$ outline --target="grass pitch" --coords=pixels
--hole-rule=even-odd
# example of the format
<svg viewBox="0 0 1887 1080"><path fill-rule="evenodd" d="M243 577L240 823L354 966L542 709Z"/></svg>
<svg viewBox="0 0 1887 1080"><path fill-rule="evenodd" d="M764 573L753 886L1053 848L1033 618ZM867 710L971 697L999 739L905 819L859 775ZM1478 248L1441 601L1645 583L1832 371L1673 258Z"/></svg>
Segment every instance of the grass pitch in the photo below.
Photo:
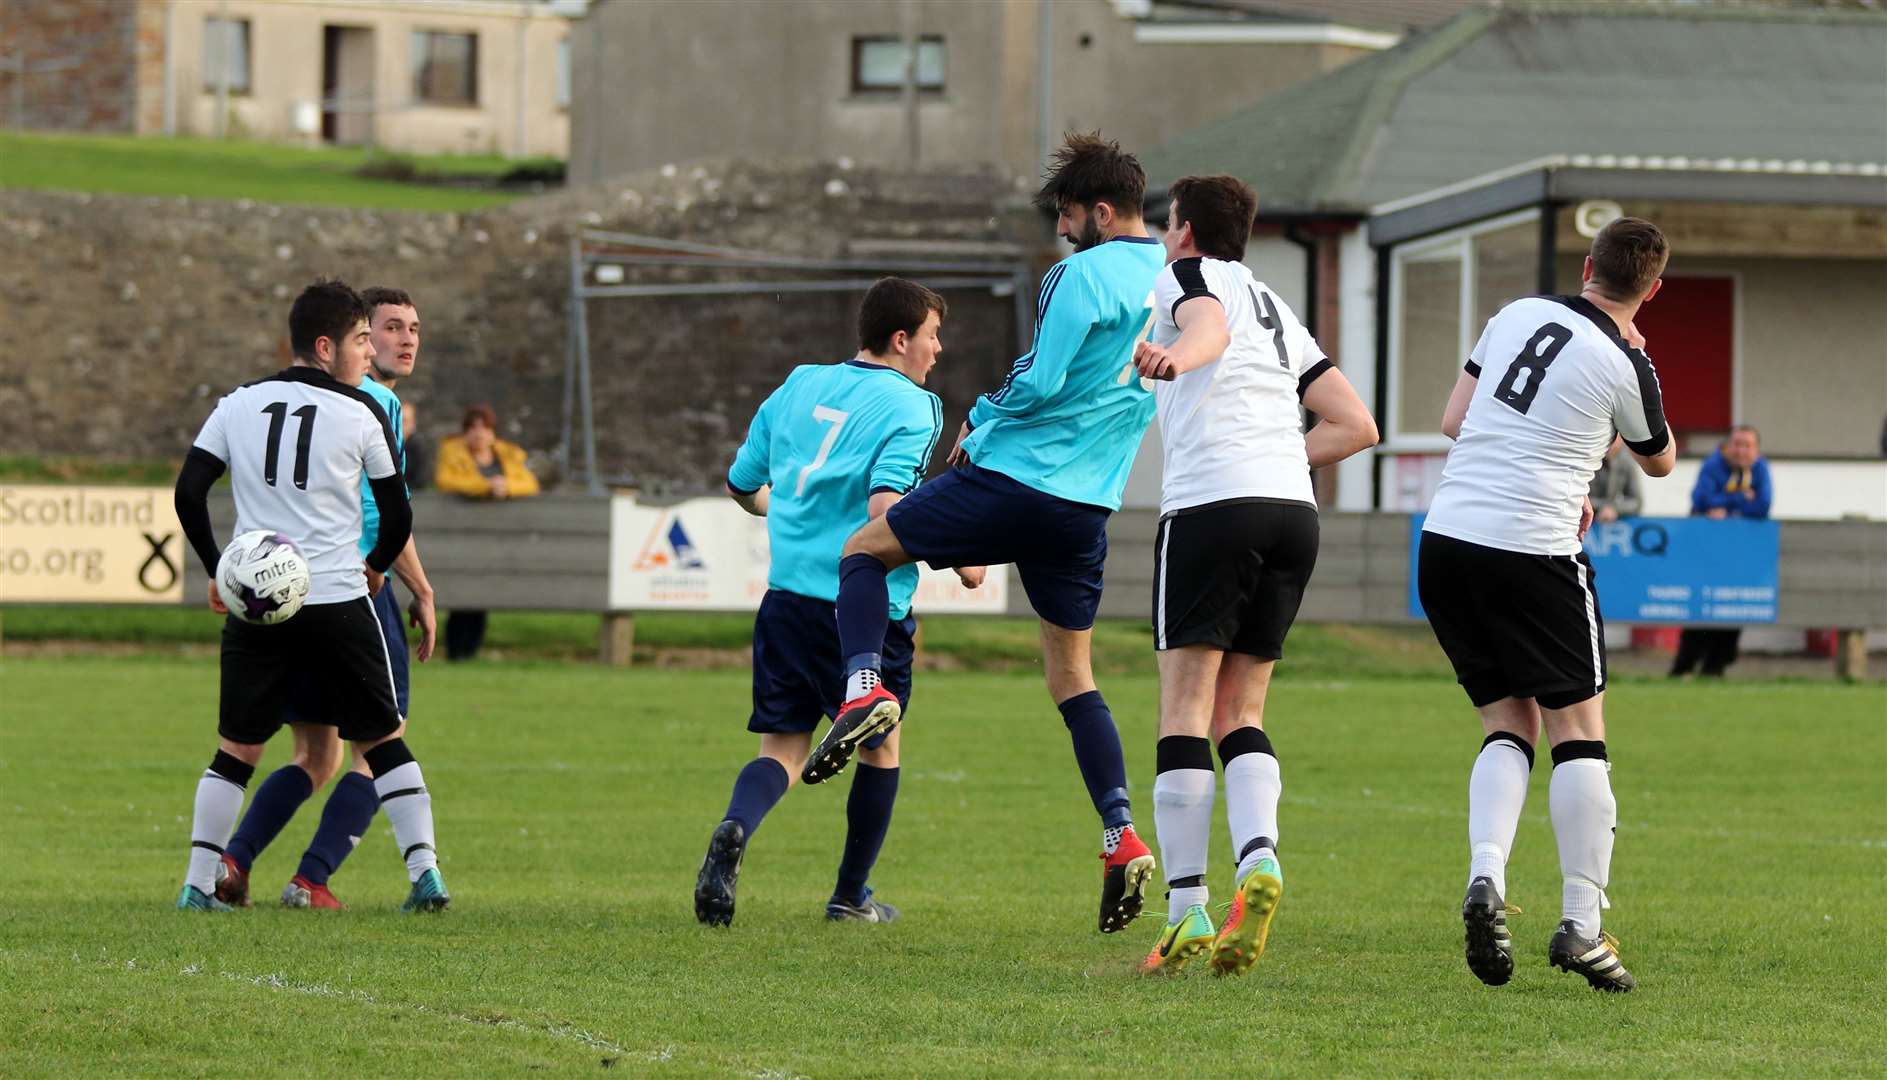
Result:
<svg viewBox="0 0 1887 1080"><path fill-rule="evenodd" d="M213 750L215 660L198 657L77 657L0 660L0 1074L484 1075L616 1067L640 1076L1460 1074L1714 1075L1878 1073L1887 1051L1881 1013L1887 914L1887 699L1879 686L1622 683L1610 696L1620 828L1608 919L1641 986L1634 995L1606 997L1545 966L1560 890L1541 762L1509 875L1520 966L1507 988L1481 987L1461 960L1465 784L1480 737L1460 692L1442 679L1278 680L1269 724L1284 762L1283 853L1287 890L1263 963L1250 978L1142 980L1131 969L1158 932L1152 919L1117 937L1095 932L1097 830L1055 713L1032 675L921 674L906 736L902 797L873 885L906 914L892 927L828 926L821 917L842 837L846 778L789 794L750 847L732 930L697 927L690 905L693 876L736 769L751 755L744 672L648 671L533 662L416 669L413 744L427 771L454 908L442 917L400 917L405 878L383 819L334 882L350 913L286 912L267 902L291 872L318 814L312 803L257 864L257 909L215 918L171 911L186 855L193 783ZM1154 680L1123 674L1103 682L1123 729L1141 824L1150 837ZM1229 858L1221 820L1212 857L1215 896L1228 896ZM285 737L257 776L286 759Z"/></svg>

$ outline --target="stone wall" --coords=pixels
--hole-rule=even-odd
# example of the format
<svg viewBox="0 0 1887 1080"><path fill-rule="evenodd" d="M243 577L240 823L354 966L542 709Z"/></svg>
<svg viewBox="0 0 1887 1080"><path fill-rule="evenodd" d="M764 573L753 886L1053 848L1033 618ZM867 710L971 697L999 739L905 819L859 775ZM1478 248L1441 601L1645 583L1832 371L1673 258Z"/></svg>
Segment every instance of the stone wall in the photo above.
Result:
<svg viewBox="0 0 1887 1080"><path fill-rule="evenodd" d="M162 53L162 6L142 0L0 0L0 56L23 56L26 74L0 67L0 123L33 129L131 133L152 128L140 128L140 83L156 79L157 124L161 127Z"/></svg>
<svg viewBox="0 0 1887 1080"><path fill-rule="evenodd" d="M833 258L902 248L906 257L1020 244L1045 251L1049 232L1006 177L991 172L897 175L825 164L757 166L725 163L646 174L473 215L423 214L188 200L0 191L0 455L79 455L98 458L179 459L220 393L279 366L289 304L302 286L319 275L407 288L419 303L423 341L417 373L400 388L431 439L453 433L465 405L487 401L499 411L502 430L551 472L559 442L567 325L568 243L573 229L590 226L787 254ZM589 302L600 472L659 491L714 489L757 404L796 363L835 361L853 356L856 294L756 294ZM983 290L953 290L933 387L944 397L948 440L976 394L997 384L1016 354L1015 300ZM748 279L752 272L631 270L628 281Z"/></svg>

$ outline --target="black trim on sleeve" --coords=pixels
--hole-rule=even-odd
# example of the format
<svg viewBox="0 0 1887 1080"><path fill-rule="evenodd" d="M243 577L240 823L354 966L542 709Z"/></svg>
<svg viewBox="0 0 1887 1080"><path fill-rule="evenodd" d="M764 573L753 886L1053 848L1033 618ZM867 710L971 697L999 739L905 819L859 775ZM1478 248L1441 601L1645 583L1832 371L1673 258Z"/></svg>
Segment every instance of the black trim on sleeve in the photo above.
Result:
<svg viewBox="0 0 1887 1080"><path fill-rule="evenodd" d="M378 573L385 574L411 538L413 517L402 476L396 472L390 476L368 480L380 515L377 540L374 547L366 557L367 565Z"/></svg>
<svg viewBox="0 0 1887 1080"><path fill-rule="evenodd" d="M725 480L725 485L730 492L736 495L744 497L749 497L757 494L760 488L747 489L740 487L732 481L731 469Z"/></svg>
<svg viewBox="0 0 1887 1080"><path fill-rule="evenodd" d="M1628 440L1627 444L1632 451L1640 455L1649 456L1662 452L1670 441L1668 423L1662 407L1661 386L1650 358L1639 349L1627 347L1626 354L1633 367L1637 380L1645 416L1646 430L1653 432L1648 439L1635 443Z"/></svg>
<svg viewBox="0 0 1887 1080"><path fill-rule="evenodd" d="M207 495L213 484L227 469L226 463L209 451L193 445L187 456L177 480L174 493L174 507L186 537L205 569L206 575L214 579L220 554L207 504Z"/></svg>
<svg viewBox="0 0 1887 1080"><path fill-rule="evenodd" d="M1298 397L1302 401L1311 385L1326 372L1334 369L1334 364L1328 358L1324 358L1307 370L1299 379L1297 391Z"/></svg>
<svg viewBox="0 0 1887 1080"><path fill-rule="evenodd" d="M901 496L908 493L908 488L902 489L894 486L881 484L871 488L869 492L870 497L882 493L887 493L896 494Z"/></svg>
<svg viewBox="0 0 1887 1080"><path fill-rule="evenodd" d="M1201 256L1173 261L1171 265L1174 277L1181 290L1181 295L1174 300L1169 309L1169 319L1177 324L1177 308L1186 300L1197 297L1208 297L1218 299L1211 291L1203 277Z"/></svg>
<svg viewBox="0 0 1887 1080"><path fill-rule="evenodd" d="M1481 375L1482 369L1480 364L1472 359L1468 359L1463 370L1471 377L1478 379Z"/></svg>

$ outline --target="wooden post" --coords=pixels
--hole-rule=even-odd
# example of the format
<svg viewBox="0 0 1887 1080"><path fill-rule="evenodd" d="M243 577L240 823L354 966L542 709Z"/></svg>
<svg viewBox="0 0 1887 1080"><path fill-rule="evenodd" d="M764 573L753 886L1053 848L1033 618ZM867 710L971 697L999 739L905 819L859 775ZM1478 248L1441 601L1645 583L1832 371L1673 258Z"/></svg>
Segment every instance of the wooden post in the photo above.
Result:
<svg viewBox="0 0 1887 1080"><path fill-rule="evenodd" d="M1836 676L1845 681L1858 681L1867 678L1867 632L1863 629L1838 629L1834 659Z"/></svg>
<svg viewBox="0 0 1887 1080"><path fill-rule="evenodd" d="M602 617L599 639L599 661L610 666L630 666L633 658L634 632L634 612L605 612Z"/></svg>

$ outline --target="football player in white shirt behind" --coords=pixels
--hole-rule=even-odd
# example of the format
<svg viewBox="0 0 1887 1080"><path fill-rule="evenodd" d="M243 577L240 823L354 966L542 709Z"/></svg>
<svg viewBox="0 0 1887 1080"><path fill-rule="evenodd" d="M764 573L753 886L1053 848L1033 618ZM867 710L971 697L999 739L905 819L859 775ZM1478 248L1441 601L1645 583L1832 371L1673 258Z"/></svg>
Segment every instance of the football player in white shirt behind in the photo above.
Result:
<svg viewBox="0 0 1887 1080"><path fill-rule="evenodd" d="M1606 678L1603 627L1582 538L1593 513L1584 492L1617 433L1649 477L1668 476L1676 461L1657 378L1632 322L1639 306L1656 295L1669 254L1665 237L1648 221L1622 217L1601 230L1586 258L1580 295L1527 297L1508 304L1489 321L1448 401L1441 429L1455 440L1423 529L1418 562L1418 591L1434 631L1478 713L1486 736L1469 781L1470 872L1463 909L1468 967L1489 986L1507 983L1514 966L1504 870L1521 814L1542 720L1554 759L1549 798L1563 878L1563 918L1548 947L1549 962L1607 992L1627 992L1635 986L1612 937L1599 929L1617 820L1601 709Z"/></svg>
<svg viewBox="0 0 1887 1080"><path fill-rule="evenodd" d="M1141 967L1147 973L1174 972L1210 947L1212 966L1221 974L1244 974L1259 960L1284 885L1276 854L1280 768L1262 721L1267 684L1316 562L1319 527L1310 473L1375 444L1379 433L1370 412L1283 301L1241 264L1256 212L1256 193L1235 177L1182 178L1171 186L1165 266L1155 281L1155 311L1149 339L1136 348L1136 369L1154 381L1164 458L1162 514L1156 545L1154 621L1162 697L1154 797L1158 841L1168 876L1169 920ZM1216 933L1207 914L1206 869L1215 781L1209 733L1224 764L1227 812L1236 865L1235 892L1227 922ZM1306 435L1300 405L1323 418Z"/></svg>

